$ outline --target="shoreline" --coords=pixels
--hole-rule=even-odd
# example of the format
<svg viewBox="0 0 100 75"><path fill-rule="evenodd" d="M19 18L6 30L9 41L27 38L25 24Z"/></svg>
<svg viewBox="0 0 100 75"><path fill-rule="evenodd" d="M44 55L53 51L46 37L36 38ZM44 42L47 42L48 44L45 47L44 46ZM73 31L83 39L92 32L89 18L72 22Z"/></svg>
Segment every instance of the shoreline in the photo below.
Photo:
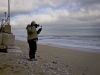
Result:
<svg viewBox="0 0 100 75"><path fill-rule="evenodd" d="M54 47L61 48L63 48L71 50L80 51L87 52L100 54L100 49L96 49L88 48L79 47L75 47L65 46L57 45L53 44L55 45L51 44L45 44L36 42L38 43L36 44L42 45ZM28 42L24 40L23 40L19 40L17 41ZM16 40L17 40L17 39L16 38Z"/></svg>
<svg viewBox="0 0 100 75"><path fill-rule="evenodd" d="M21 47L19 48L23 51L21 53L17 52L13 53L0 53L0 75L8 75L6 74L11 75L100 75L100 54L88 52L73 50L62 48L54 47L46 45L42 45L38 44L37 47L38 45L37 49L38 47L36 54L36 59L38 59L38 61L34 61L34 62L28 60L29 54L29 50L28 43L24 41L15 40L15 46Z"/></svg>
<svg viewBox="0 0 100 75"><path fill-rule="evenodd" d="M96 49L88 48L79 47L75 47L63 46L59 45L47 44L37 43L40 45L44 45L54 47L61 48L65 48L66 49L79 51L87 52L100 54L100 49Z"/></svg>
<svg viewBox="0 0 100 75"><path fill-rule="evenodd" d="M54 42L49 42L51 40L49 39L49 41L45 42L45 40L43 41L40 40L38 41L38 44L41 44L41 45L49 45L49 46L53 46L53 47L66 48L66 49L71 49L71 50L85 51L85 52L92 52L92 53L97 53L97 54L100 54L99 39L97 38L94 39L94 38L88 39L88 38L85 38L88 39L86 44L86 39L85 42L84 41L82 42L82 40L80 42L76 40L74 40L75 41L79 42L79 44L77 43L75 44L75 42L74 42L74 44L69 42L70 40L68 41L69 43L66 42L66 43L63 43L61 42L61 43L58 42L58 43L57 42L54 43ZM16 36L16 40L25 41L27 42L26 37L24 39L19 36ZM83 45L81 44L80 43L83 43ZM43 38L40 38L40 39L43 39ZM46 38L45 36L44 38ZM92 40L92 42L90 42ZM89 41L89 44L88 41ZM78 37L78 36L77 36ZM83 36L82 36L83 37ZM50 37L49 37L50 38ZM70 38L71 39L71 38ZM79 38L80 39L80 38ZM68 40L68 39L67 39ZM72 39L73 40L73 39ZM58 40L59 41L59 40ZM90 40L90 41L89 41ZM96 41L95 41L96 40ZM98 40L98 41L97 40ZM64 41L63 42L64 42ZM96 41L97 41L97 42ZM93 44L93 45L92 45Z"/></svg>

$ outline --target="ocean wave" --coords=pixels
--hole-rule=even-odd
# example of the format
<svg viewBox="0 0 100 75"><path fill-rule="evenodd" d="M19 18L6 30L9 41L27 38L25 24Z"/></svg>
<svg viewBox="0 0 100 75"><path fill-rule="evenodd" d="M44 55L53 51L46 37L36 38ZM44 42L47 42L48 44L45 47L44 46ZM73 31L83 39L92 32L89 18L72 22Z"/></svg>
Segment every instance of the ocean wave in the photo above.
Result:
<svg viewBox="0 0 100 75"><path fill-rule="evenodd" d="M100 51L100 37L98 36L39 36L39 40L38 43L45 44L55 45L58 46L58 45L68 47L77 47L86 48L95 49L99 49ZM18 35L20 36L16 36L16 39L24 41L27 41L27 36Z"/></svg>

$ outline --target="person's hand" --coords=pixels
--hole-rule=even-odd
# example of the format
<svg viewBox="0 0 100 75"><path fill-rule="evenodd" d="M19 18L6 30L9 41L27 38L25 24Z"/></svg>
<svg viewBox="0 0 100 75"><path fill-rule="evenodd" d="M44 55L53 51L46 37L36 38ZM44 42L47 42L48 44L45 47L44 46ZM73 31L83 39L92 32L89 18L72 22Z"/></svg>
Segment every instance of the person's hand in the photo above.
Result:
<svg viewBox="0 0 100 75"><path fill-rule="evenodd" d="M43 28L39 28L39 31L43 30L41 29Z"/></svg>
<svg viewBox="0 0 100 75"><path fill-rule="evenodd" d="M39 40L34 40L36 42Z"/></svg>
<svg viewBox="0 0 100 75"><path fill-rule="evenodd" d="M35 38L34 41L37 42L38 40L38 38Z"/></svg>

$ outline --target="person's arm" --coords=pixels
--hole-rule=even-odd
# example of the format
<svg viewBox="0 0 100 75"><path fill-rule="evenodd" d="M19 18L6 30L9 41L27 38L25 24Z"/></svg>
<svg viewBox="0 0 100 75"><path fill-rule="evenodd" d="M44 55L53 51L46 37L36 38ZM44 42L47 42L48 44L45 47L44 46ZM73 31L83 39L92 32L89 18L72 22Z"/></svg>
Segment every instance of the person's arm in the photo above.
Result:
<svg viewBox="0 0 100 75"><path fill-rule="evenodd" d="M40 28L39 30L38 28L37 34L41 34L40 33L42 30L42 28Z"/></svg>

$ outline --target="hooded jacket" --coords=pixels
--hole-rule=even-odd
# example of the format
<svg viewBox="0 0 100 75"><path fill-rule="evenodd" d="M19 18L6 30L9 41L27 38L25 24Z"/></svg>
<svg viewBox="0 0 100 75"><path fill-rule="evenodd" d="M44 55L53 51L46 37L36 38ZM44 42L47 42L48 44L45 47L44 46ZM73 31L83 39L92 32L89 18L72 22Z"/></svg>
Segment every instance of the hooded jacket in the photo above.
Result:
<svg viewBox="0 0 100 75"><path fill-rule="evenodd" d="M36 26L27 25L26 29L27 31L27 35L28 35L27 39L30 40L38 38L38 34L41 32L42 28L38 29L38 32L35 27Z"/></svg>

